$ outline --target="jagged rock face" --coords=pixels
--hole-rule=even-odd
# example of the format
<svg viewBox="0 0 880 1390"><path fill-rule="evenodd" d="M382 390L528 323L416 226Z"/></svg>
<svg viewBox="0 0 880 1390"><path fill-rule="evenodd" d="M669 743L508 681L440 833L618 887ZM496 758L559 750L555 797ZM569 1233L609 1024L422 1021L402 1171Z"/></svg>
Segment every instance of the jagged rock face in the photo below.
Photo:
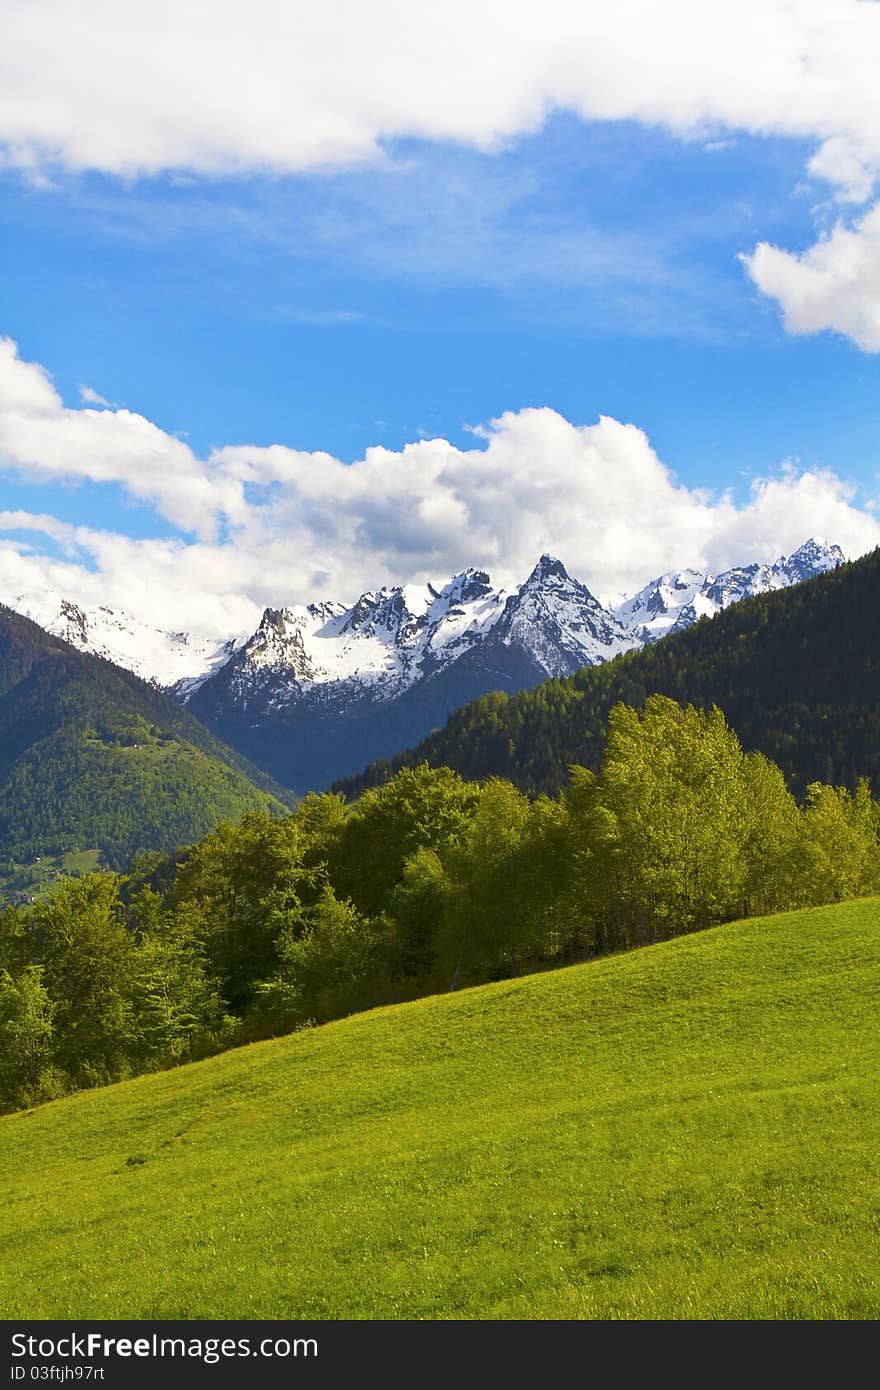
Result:
<svg viewBox="0 0 880 1390"><path fill-rule="evenodd" d="M213 684L239 708L266 713L304 702L324 707L343 709L391 700L481 643L504 611L505 594L494 591L485 572L468 569L439 590L430 585L385 588L362 595L354 605L326 604L267 610L256 634L241 646ZM189 700L193 688L181 693Z"/></svg>
<svg viewBox="0 0 880 1390"><path fill-rule="evenodd" d="M331 602L266 609L256 632L218 642L184 633L161 632L111 609L83 610L56 595L23 596L9 604L81 649L93 651L172 689L203 721L286 783L304 789L360 769L372 757L387 756L418 741L454 709L488 690L528 688L551 676L565 676L682 629L750 595L800 582L844 561L841 549L811 538L791 556L710 575L689 568L661 576L611 611L552 556L544 554L523 584L510 592L495 588L485 570L467 569L443 585L385 587L362 595L352 606Z"/></svg>
<svg viewBox="0 0 880 1390"><path fill-rule="evenodd" d="M564 676L583 666L596 664L637 645L631 634L604 608L585 586L570 577L561 562L544 554L522 587L508 599L497 632L498 639L510 646L521 646L549 676Z"/></svg>
<svg viewBox="0 0 880 1390"><path fill-rule="evenodd" d="M488 661L500 646L519 649L541 676L564 675L633 647L636 642L581 583L571 578L560 561L544 555L523 585L510 594L493 588L486 572L468 569L437 590L433 585L386 588L362 595L350 609L332 606L267 610L256 634L233 654L223 683L227 697L244 710L270 712L302 701L342 707L391 700L467 656L484 651Z"/></svg>
<svg viewBox="0 0 880 1390"><path fill-rule="evenodd" d="M834 568L845 561L844 553L838 545L829 546L815 538L810 538L789 558L782 557L773 568L778 575L784 575L789 584L803 581L830 568Z"/></svg>
<svg viewBox="0 0 880 1390"><path fill-rule="evenodd" d="M83 610L75 604L63 598L60 604L61 621L65 627L64 638L73 645L87 644L89 640L89 626L87 617Z"/></svg>

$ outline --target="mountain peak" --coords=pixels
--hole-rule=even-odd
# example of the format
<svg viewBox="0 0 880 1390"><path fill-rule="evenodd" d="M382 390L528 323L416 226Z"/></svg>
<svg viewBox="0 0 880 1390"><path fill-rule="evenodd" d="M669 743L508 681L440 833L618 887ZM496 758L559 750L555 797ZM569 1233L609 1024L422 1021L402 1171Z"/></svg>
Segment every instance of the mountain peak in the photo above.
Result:
<svg viewBox="0 0 880 1390"><path fill-rule="evenodd" d="M822 537L812 536L805 541L788 557L789 561L802 560L808 560L812 561L833 559L842 562L845 558L841 546L834 544L828 545Z"/></svg>
<svg viewBox="0 0 880 1390"><path fill-rule="evenodd" d="M460 602L469 602L488 594L491 590L491 583L489 574L483 570L469 567L452 577L448 584L443 587L437 597L445 596L452 600L456 600Z"/></svg>
<svg viewBox="0 0 880 1390"><path fill-rule="evenodd" d="M511 591L493 588L487 571L471 566L460 570L443 584L384 585L362 594L354 604L327 602L266 607L256 631L218 639L185 632L154 629L133 616L106 608L83 608L54 591L18 596L10 605L80 650L92 651L174 690L186 702L204 683L212 700L230 700L254 724L260 707L269 718L275 708L289 710L310 700L325 718L331 709L378 708L424 681L429 683L467 656L469 675L480 669L485 683L498 681L498 653L505 671L506 649L514 648L533 674L562 675L676 632L745 598L807 580L844 562L842 549L812 535L789 556L709 574L685 569L665 573L613 609L607 608L551 552L543 552L526 580ZM225 670L215 689L211 682Z"/></svg>
<svg viewBox="0 0 880 1390"><path fill-rule="evenodd" d="M774 571L784 574L790 579L797 582L834 568L845 561L845 555L838 544L828 545L822 538L813 536L809 538L788 557L782 556L773 567Z"/></svg>
<svg viewBox="0 0 880 1390"><path fill-rule="evenodd" d="M568 580L570 577L563 563L557 558L550 554L545 552L540 558L525 583L539 582L552 577Z"/></svg>
<svg viewBox="0 0 880 1390"><path fill-rule="evenodd" d="M274 609L270 607L265 607L260 623L260 628L269 629L276 629L283 628L283 609Z"/></svg>

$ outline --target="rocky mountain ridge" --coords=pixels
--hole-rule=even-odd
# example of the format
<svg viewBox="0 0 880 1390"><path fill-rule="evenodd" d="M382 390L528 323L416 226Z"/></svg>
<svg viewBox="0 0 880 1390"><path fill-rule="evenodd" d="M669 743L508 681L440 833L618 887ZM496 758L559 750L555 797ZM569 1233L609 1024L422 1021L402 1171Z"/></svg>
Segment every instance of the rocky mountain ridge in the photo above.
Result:
<svg viewBox="0 0 880 1390"><path fill-rule="evenodd" d="M845 558L840 548L812 537L790 556L710 574L690 569L663 574L613 608L605 606L554 557L543 554L524 583L510 591L495 588L485 570L468 567L443 585L388 586L361 595L352 606L330 601L266 609L256 631L218 641L183 632L164 632L110 608L84 609L55 594L17 596L7 604L83 651L93 651L171 691L212 730L287 785L300 789L320 786L417 741L461 705L495 688L513 692L645 646L753 595L788 586L838 566Z"/></svg>

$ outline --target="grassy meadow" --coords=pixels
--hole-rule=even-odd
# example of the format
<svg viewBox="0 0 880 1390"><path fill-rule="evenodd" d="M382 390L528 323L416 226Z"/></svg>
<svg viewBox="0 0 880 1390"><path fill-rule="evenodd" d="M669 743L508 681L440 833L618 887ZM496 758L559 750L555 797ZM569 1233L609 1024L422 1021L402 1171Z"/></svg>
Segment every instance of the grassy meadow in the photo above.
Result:
<svg viewBox="0 0 880 1390"><path fill-rule="evenodd" d="M588 964L382 1009L0 1118L0 1316L35 1318L866 1318L880 1315L880 899L742 921Z"/></svg>
<svg viewBox="0 0 880 1390"><path fill-rule="evenodd" d="M0 907L6 902L31 897L39 897L54 890L59 880L66 875L80 875L93 872L99 868L101 861L101 852L97 848L60 854L35 857L28 863L18 864L13 861L7 861L7 866L0 870Z"/></svg>

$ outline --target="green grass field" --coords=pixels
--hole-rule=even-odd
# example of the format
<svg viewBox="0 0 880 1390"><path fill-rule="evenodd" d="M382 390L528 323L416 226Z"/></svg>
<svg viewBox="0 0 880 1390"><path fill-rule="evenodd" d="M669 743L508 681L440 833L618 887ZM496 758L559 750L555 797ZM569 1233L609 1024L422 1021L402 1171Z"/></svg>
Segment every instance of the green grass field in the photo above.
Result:
<svg viewBox="0 0 880 1390"><path fill-rule="evenodd" d="M62 857L63 868L69 873L74 873L84 874L93 872L98 868L101 856L98 849L89 849L83 851L67 853Z"/></svg>
<svg viewBox="0 0 880 1390"><path fill-rule="evenodd" d="M97 848L55 855L42 855L38 861L16 866L9 872L0 872L0 909L7 903L30 897L41 897L54 892L62 875L90 873L99 867L102 853Z"/></svg>
<svg viewBox="0 0 880 1390"><path fill-rule="evenodd" d="M740 923L586 965L378 1011L0 1119L0 1316L10 1317L820 1318L875 1317L880 1311L880 899Z"/></svg>

